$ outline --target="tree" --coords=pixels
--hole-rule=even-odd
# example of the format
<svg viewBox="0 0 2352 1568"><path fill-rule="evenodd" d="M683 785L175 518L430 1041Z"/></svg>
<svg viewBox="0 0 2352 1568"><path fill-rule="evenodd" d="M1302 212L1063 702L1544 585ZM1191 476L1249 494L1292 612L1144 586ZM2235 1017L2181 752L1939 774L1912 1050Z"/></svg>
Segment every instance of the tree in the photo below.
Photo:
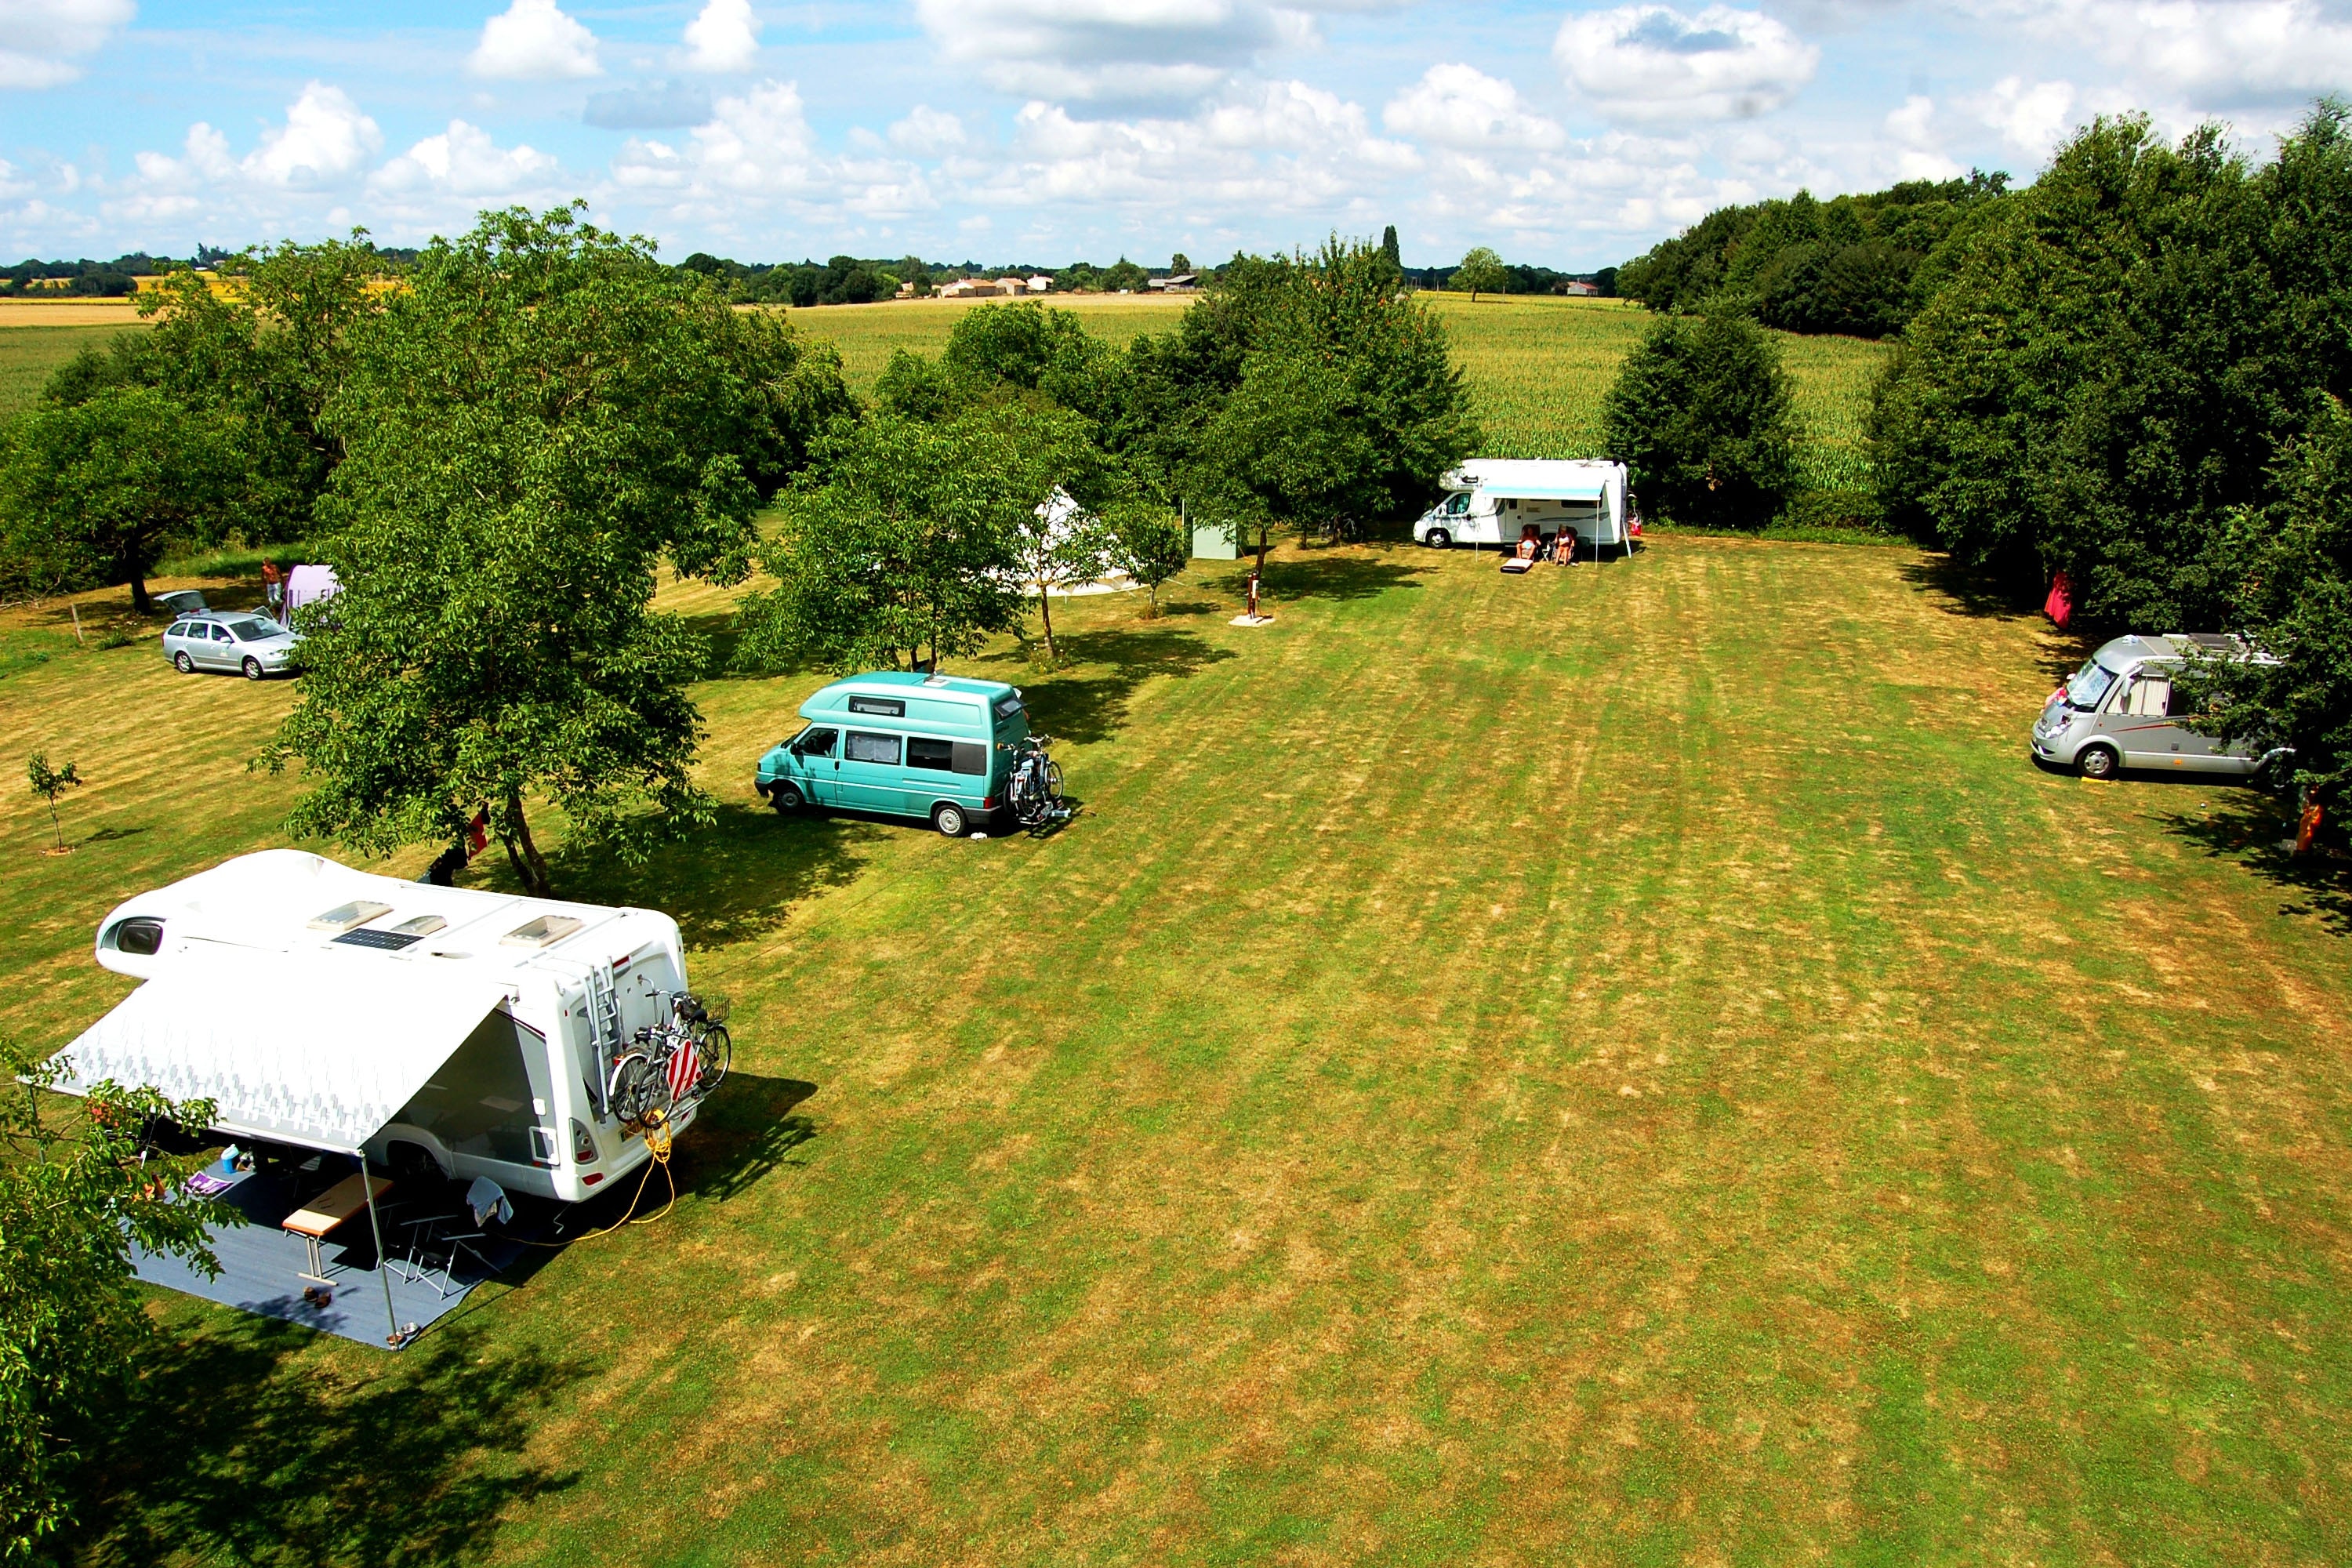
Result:
<svg viewBox="0 0 2352 1568"><path fill-rule="evenodd" d="M1507 289L1508 280L1504 264L1497 253L1488 247L1479 247L1469 251L1454 270L1449 286L1456 291L1468 290L1472 295L1474 303L1480 292L1500 292Z"/></svg>
<svg viewBox="0 0 2352 1568"><path fill-rule="evenodd" d="M209 1275L218 1271L207 1245L206 1223L238 1223L234 1210L180 1200L179 1187L196 1162L163 1156L148 1142L149 1130L162 1125L200 1134L215 1114L211 1101L172 1102L152 1088L93 1087L69 1130L44 1115L47 1095L70 1067L64 1059L44 1059L13 1041L0 1041L0 1071L16 1085L0 1101L0 1559L24 1559L70 1517L69 1480L94 1415L131 1396L135 1352L153 1329L134 1282L132 1248L179 1257Z"/></svg>
<svg viewBox="0 0 2352 1568"><path fill-rule="evenodd" d="M1143 268L1121 256L1114 265L1103 271L1099 286L1106 291L1131 291L1147 286L1149 275Z"/></svg>
<svg viewBox="0 0 2352 1568"><path fill-rule="evenodd" d="M1190 562L1191 539L1181 519L1164 505L1145 498L1128 498L1105 511L1109 564L1149 590L1149 618L1158 618L1157 589L1183 571Z"/></svg>
<svg viewBox="0 0 2352 1568"><path fill-rule="evenodd" d="M165 548L176 542L215 539L241 516L241 481L247 467L236 423L189 409L165 394L133 384L100 389L79 405L35 407L11 426L0 467L0 508L5 508L5 550L15 574L52 593L111 582L128 582L136 611L153 612L146 581Z"/></svg>
<svg viewBox="0 0 2352 1568"><path fill-rule="evenodd" d="M1179 251L1173 253L1171 263L1171 274L1180 276L1192 272L1193 268L1189 258L1184 252Z"/></svg>
<svg viewBox="0 0 2352 1568"><path fill-rule="evenodd" d="M1796 429L1791 390L1775 345L1759 328L1727 312L1705 317L1660 316L1623 363L1604 404L1604 437L1610 451L1629 466L1633 486L1649 509L1666 519L1688 524L1752 528L1765 525L1785 507L1796 487Z"/></svg>
<svg viewBox="0 0 2352 1568"><path fill-rule="evenodd" d="M1393 224L1385 226L1381 245L1381 252L1392 266L1402 268L1401 252L1398 232Z"/></svg>
<svg viewBox="0 0 2352 1568"><path fill-rule="evenodd" d="M928 648L930 663L976 651L989 636L1018 627L1023 597L1015 534L1043 496L1002 434L973 419L936 424L883 412L827 439L811 473L782 500L782 527L761 551L761 563L779 586L744 599L737 661L741 668L779 668L809 659L845 671L919 662Z"/></svg>
<svg viewBox="0 0 2352 1568"><path fill-rule="evenodd" d="M2352 195L2352 147L2340 104L2315 110L2267 168L2252 170L2210 125L2167 146L2142 118L2097 121L2064 146L2032 187L2003 201L1954 241L1938 290L1911 323L1877 393L1871 421L1874 478L1889 521L2035 596L2062 571L2087 623L2163 628L2213 626L2228 613L2237 570L2229 518L2273 500L2278 449L2310 423L2322 394L2352 392L2352 255L2339 216Z"/></svg>
<svg viewBox="0 0 2352 1568"><path fill-rule="evenodd" d="M309 616L296 706L265 757L274 769L299 759L311 785L289 822L295 833L332 836L373 853L424 838L455 843L481 810L526 889L544 897L552 881L525 808L541 795L565 812L574 842L608 842L632 859L652 840L709 821L712 805L689 773L702 723L684 689L704 670L708 646L678 618L650 608L659 566L727 584L748 574L761 472L787 469L820 436L806 424L845 399L779 320L737 312L699 276L657 264L646 246L599 232L564 210L488 213L468 235L427 247L396 292L354 332L352 370L326 409L325 426L347 449L325 504L339 530L324 552L344 584L329 615Z"/></svg>
<svg viewBox="0 0 2352 1568"><path fill-rule="evenodd" d="M43 797L52 817L56 848L62 851L64 847L57 807L59 797L67 788L80 786L84 782L79 774L76 763L69 760L60 768L52 768L45 752L34 752L28 762L28 777L32 792Z"/></svg>
<svg viewBox="0 0 2352 1568"><path fill-rule="evenodd" d="M1450 354L1442 321L1405 291L1402 278L1376 247L1333 238L1311 258L1237 258L1220 270L1214 289L1188 310L1175 333L1136 340L1106 398L1105 443L1143 493L1233 530L1238 543L1255 531L1261 565L1273 526L1338 534L1407 514L1435 494L1437 478L1474 449L1479 438L1465 384Z"/></svg>
<svg viewBox="0 0 2352 1568"><path fill-rule="evenodd" d="M2332 397L2310 430L2285 449L2279 468L2277 499L2263 507L2242 509L2232 517L2227 542L2240 565L2229 622L2277 663L2200 658L2182 683L2210 717L2199 726L2263 753L2280 746L2293 749L2293 764L2271 774L2277 785L2308 788L2339 811L2352 778L2352 414Z"/></svg>

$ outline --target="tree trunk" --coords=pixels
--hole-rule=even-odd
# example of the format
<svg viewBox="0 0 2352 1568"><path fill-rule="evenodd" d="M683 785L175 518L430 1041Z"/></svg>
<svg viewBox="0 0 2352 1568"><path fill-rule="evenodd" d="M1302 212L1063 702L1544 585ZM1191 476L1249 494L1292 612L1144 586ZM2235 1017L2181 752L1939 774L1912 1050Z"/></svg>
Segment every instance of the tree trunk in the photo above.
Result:
<svg viewBox="0 0 2352 1568"><path fill-rule="evenodd" d="M535 845L519 796L509 796L509 814L513 828L512 833L499 835L514 870L529 894L535 897L549 898L553 896L551 878L546 862Z"/></svg>
<svg viewBox="0 0 2352 1568"><path fill-rule="evenodd" d="M144 581L143 574L135 564L130 567L128 574L134 612L142 616L152 615L153 604Z"/></svg>
<svg viewBox="0 0 2352 1568"><path fill-rule="evenodd" d="M1058 658L1051 621L1049 601L1045 584L1041 580L1037 584L1044 634L1048 652L1049 662L1057 662Z"/></svg>

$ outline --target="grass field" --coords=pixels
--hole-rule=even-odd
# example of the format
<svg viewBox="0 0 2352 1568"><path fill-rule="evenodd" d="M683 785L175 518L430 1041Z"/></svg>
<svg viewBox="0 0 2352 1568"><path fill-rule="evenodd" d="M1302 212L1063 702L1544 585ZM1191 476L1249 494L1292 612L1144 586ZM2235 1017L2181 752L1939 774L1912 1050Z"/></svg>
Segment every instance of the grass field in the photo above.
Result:
<svg viewBox="0 0 2352 1568"><path fill-rule="evenodd" d="M0 325L0 420L36 404L48 377L86 346L101 345L119 331L141 329L118 325Z"/></svg>
<svg viewBox="0 0 2352 1568"><path fill-rule="evenodd" d="M966 668L1023 682L1086 810L1060 837L961 842L874 820L776 820L746 781L818 677L708 682L707 780L727 801L716 830L641 872L562 861L570 892L670 909L688 931L696 983L734 999L738 1073L680 1149L682 1199L661 1223L570 1249L397 1359L157 1297L171 1336L76 1548L83 1563L2314 1563L2352 1560L2352 1352L2344 1298L2352 1172L2352 916L2340 888L2283 881L2274 822L2242 790L2045 776L2024 758L2023 730L2070 648L2036 621L1990 615L1911 552L1675 537L1627 564L1502 580L1489 557L1371 546L1281 555L1269 628L1233 629L1231 574L1196 568L1157 624L1124 598L1070 605L1067 668L1041 673L1010 647ZM75 854L50 858L38 800L0 795L0 876L20 972L0 1027L60 1044L128 988L89 960L93 922L120 898L278 837L294 786L246 767L292 689L169 673L152 646L77 652L56 611L0 635L0 723L94 781L64 805Z"/></svg>
<svg viewBox="0 0 2352 1568"><path fill-rule="evenodd" d="M1480 300L1433 292L1425 296L1444 316L1474 392L1491 456L1587 457L1602 455L1601 405L1619 363L1637 342L1649 318L1640 309L1619 301L1532 298ZM1886 351L1884 345L1858 340L1774 334L1782 344L1807 438L1804 462L1812 483L1849 489L1862 484L1862 432L1872 379ZM937 354L961 314L985 302L931 300L791 311L795 326L838 346L852 390L866 396L895 350ZM16 320L44 321L30 312L72 308L23 306L16 318L0 315L0 418L31 404L47 374L80 347L120 327L15 325ZM1122 346L1141 332L1171 330L1185 301L1145 297L1070 296L1051 303L1076 311L1093 332Z"/></svg>
<svg viewBox="0 0 2352 1568"><path fill-rule="evenodd" d="M1492 456L1576 458L1602 456L1601 402L1622 358L1637 343L1650 319L1640 308L1621 301L1527 297L1471 300L1463 295L1424 294L1444 320L1473 389ZM1887 351L1884 345L1861 340L1776 334L1787 360L1807 438L1808 476L1823 488L1855 489L1862 481L1862 437L1871 380ZM850 385L865 395L896 349L936 355L969 301L939 301L827 308L791 312L795 325L840 347ZM1101 337L1122 345L1139 332L1171 330L1181 309L1179 300L1078 296L1051 303L1074 310Z"/></svg>

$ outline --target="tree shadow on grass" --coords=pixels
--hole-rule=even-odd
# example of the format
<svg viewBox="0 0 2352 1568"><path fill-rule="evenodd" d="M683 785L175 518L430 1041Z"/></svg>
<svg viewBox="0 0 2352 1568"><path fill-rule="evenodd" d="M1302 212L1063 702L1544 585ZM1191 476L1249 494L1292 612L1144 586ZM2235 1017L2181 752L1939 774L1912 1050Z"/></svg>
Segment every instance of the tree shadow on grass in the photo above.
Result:
<svg viewBox="0 0 2352 1568"><path fill-rule="evenodd" d="M1317 599L1348 602L1373 598L1398 587L1420 587L1414 579L1435 569L1432 565L1412 564L1354 553L1269 559L1262 582L1264 595L1271 601ZM1246 595L1247 563L1243 563L1237 574L1217 581L1213 586L1240 597Z"/></svg>
<svg viewBox="0 0 2352 1568"><path fill-rule="evenodd" d="M643 865L631 866L605 848L566 853L556 873L562 895L589 902L631 904L661 910L677 921L688 949L723 946L763 933L782 923L790 905L824 889L848 884L863 864L862 847L887 831L877 825L841 818L782 817L768 807L725 802L718 807L713 826L680 842L659 846Z"/></svg>
<svg viewBox="0 0 2352 1568"><path fill-rule="evenodd" d="M2018 620L2040 617L2042 597L2029 586L1962 563L1948 555L1936 554L1920 561L1899 563L1896 571L1913 586L1941 599L1946 613L1974 618ZM2098 645L2098 638L2062 630L2042 622L2039 663L2055 681L2074 673Z"/></svg>
<svg viewBox="0 0 2352 1568"><path fill-rule="evenodd" d="M61 1542L66 1559L103 1568L172 1561L223 1561L259 1564L453 1565L487 1557L509 1510L572 1487L576 1479L522 1458L549 1399L592 1371L585 1363L553 1360L533 1350L491 1351L478 1330L452 1326L358 1378L295 1353L314 1341L310 1330L244 1314L221 1314L167 1331L145 1355L137 1395L110 1412L111 1426L94 1438L78 1526Z"/></svg>
<svg viewBox="0 0 2352 1568"><path fill-rule="evenodd" d="M817 1091L818 1085L803 1080L762 1077L732 1071L707 1102L687 1133L678 1140L671 1168L679 1191L723 1203L751 1188L785 1163L801 1163L791 1155L817 1134L814 1121L793 1111Z"/></svg>
<svg viewBox="0 0 2352 1568"><path fill-rule="evenodd" d="M1238 657L1232 649L1213 645L1192 631L1146 622L1134 628L1080 633L1058 638L1064 656L1076 664L1110 666L1108 674L1051 676L1023 690L1034 727L1059 741L1083 745L1100 741L1125 726L1133 692L1146 680L1160 675L1182 679L1211 665Z"/></svg>
<svg viewBox="0 0 2352 1568"><path fill-rule="evenodd" d="M2232 861L2289 897L2282 913L2316 915L2324 928L2338 935L2352 936L2352 861L2321 849L2300 857L2290 853L2296 825L2291 813L2269 796L2249 790L2199 815L2187 812L2161 814L2157 819L2166 831L2201 846L2210 857Z"/></svg>

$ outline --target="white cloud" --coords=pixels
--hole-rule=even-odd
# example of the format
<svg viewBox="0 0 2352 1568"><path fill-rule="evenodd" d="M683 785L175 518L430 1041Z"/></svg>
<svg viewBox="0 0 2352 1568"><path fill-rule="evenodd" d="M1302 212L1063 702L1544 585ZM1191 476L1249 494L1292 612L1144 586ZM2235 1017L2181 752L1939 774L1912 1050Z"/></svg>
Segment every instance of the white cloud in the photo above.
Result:
<svg viewBox="0 0 2352 1568"><path fill-rule="evenodd" d="M246 177L276 185L305 188L338 183L362 169L383 145L380 129L341 89L312 80L289 109L286 125L264 132L258 148L241 163Z"/></svg>
<svg viewBox="0 0 2352 1568"><path fill-rule="evenodd" d="M1778 109L1790 101L1816 71L1821 51L1763 13L1715 5L1690 16L1661 4L1643 3L1568 17L1555 40L1554 54L1568 80L1611 117L1637 122L1748 118Z"/></svg>
<svg viewBox="0 0 2352 1568"><path fill-rule="evenodd" d="M686 28L683 38L689 50L685 63L689 69L714 73L731 73L750 70L757 61L761 26L748 0L709 0Z"/></svg>
<svg viewBox="0 0 2352 1568"><path fill-rule="evenodd" d="M2045 35L2084 42L2116 67L2143 83L2177 92L2199 106L2222 107L2300 100L2342 89L2352 79L2352 28L2309 0L2065 0L2062 5L2044 0L2029 11L2030 25Z"/></svg>
<svg viewBox="0 0 2352 1568"><path fill-rule="evenodd" d="M1118 104L1176 104L1198 100L1225 86L1234 72L1276 47L1308 43L1315 37L1313 10L1356 8L1343 0L1295 0L1284 6L1255 0L917 0L917 14L925 29L951 61L976 67L985 83L1001 90L1054 100Z"/></svg>
<svg viewBox="0 0 2352 1568"><path fill-rule="evenodd" d="M1389 130L1446 148L1549 150L1561 146L1567 138L1560 125L1523 105L1514 84L1486 76L1465 63L1433 65L1418 82L1399 94L1384 108L1382 120Z"/></svg>
<svg viewBox="0 0 2352 1568"><path fill-rule="evenodd" d="M819 219L844 215L887 218L939 205L923 172L914 164L885 158L835 159L824 153L809 125L796 83L770 80L716 103L710 121L693 129L682 144L632 138L613 162L614 184L660 202L671 218L729 229L745 216L778 206Z"/></svg>
<svg viewBox="0 0 2352 1568"><path fill-rule="evenodd" d="M468 68L478 77L512 79L552 79L593 77L602 73L597 58L597 40L588 28L558 7L554 0L513 0L508 10L486 21L478 44L469 58Z"/></svg>
<svg viewBox="0 0 2352 1568"><path fill-rule="evenodd" d="M1154 230L1169 228L1191 213L1339 212L1349 223L1367 224L1376 213L1373 200L1396 175L1421 163L1412 146L1375 136L1362 107L1300 81L1238 85L1219 101L1189 117L1079 121L1060 106L1034 100L1018 113L1012 157L971 171L963 194L971 200L996 205L1046 206L1065 203L1124 207L1148 219Z"/></svg>
<svg viewBox="0 0 2352 1568"><path fill-rule="evenodd" d="M373 189L392 193L434 192L504 201L524 192L544 189L558 170L558 160L524 144L500 149L488 132L462 120L452 120L445 132L423 139L379 169L369 182Z"/></svg>
<svg viewBox="0 0 2352 1568"><path fill-rule="evenodd" d="M115 29L131 22L135 12L134 0L0 0L0 89L36 89L52 87L79 79L82 73L74 58L96 52Z"/></svg>
<svg viewBox="0 0 2352 1568"><path fill-rule="evenodd" d="M1887 113L1882 123L1893 153L1894 174L1900 180L1945 180L1959 176L1965 171L1942 151L1942 140L1936 127L1936 105L1931 98L1913 93L1897 109Z"/></svg>
<svg viewBox="0 0 2352 1568"><path fill-rule="evenodd" d="M2072 129L2076 91L2072 84L2063 80L2029 83L2018 75L2003 77L1986 92L1963 102L1980 122L1996 132L2010 150L2036 160L2046 157Z"/></svg>
<svg viewBox="0 0 2352 1568"><path fill-rule="evenodd" d="M935 156L963 146L968 139L962 121L955 115L917 103L906 117L889 126L888 143L912 154Z"/></svg>

